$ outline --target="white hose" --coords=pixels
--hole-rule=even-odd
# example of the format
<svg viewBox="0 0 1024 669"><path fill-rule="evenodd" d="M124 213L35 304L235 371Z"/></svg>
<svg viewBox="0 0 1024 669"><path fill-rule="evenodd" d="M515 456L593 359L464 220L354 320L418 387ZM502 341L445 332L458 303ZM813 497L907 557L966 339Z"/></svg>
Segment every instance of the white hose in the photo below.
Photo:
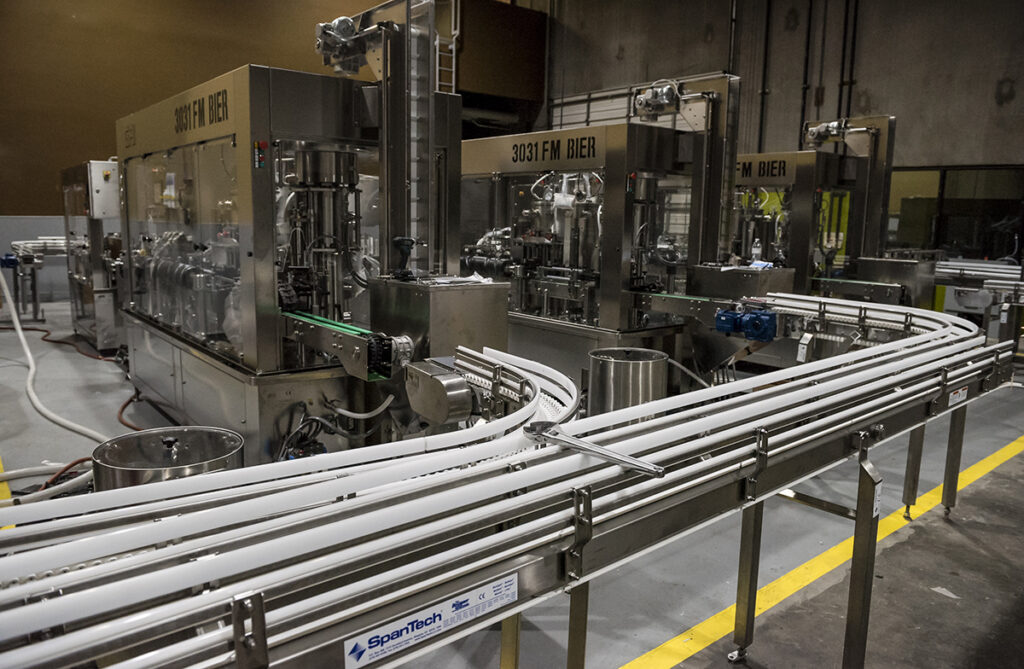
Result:
<svg viewBox="0 0 1024 669"><path fill-rule="evenodd" d="M336 413L354 420L363 420L375 417L384 411L395 399L394 395L389 395L377 408L365 413L359 413L350 411L336 407L331 407Z"/></svg>
<svg viewBox="0 0 1024 669"><path fill-rule="evenodd" d="M12 506L16 504L22 504L49 499L57 495L79 489L92 481L94 475L92 469L76 477L57 485L51 486L35 492L11 499L4 499L0 500L0 508Z"/></svg>
<svg viewBox="0 0 1024 669"><path fill-rule="evenodd" d="M39 399L34 388L34 382L37 369L35 361L25 337L7 282L0 271L0 285L4 298L10 306L12 322L29 363L29 371L26 381L26 392L33 406L43 417L64 428L82 435L99 443L106 442L109 438L95 431L75 423L60 416L46 408Z"/></svg>
<svg viewBox="0 0 1024 669"><path fill-rule="evenodd" d="M57 464L53 465L42 465L7 471L0 473L0 482L2 482L32 477L55 474L62 469L64 465Z"/></svg>
<svg viewBox="0 0 1024 669"><path fill-rule="evenodd" d="M668 362L678 368L686 375L697 382L704 388L710 387L710 385L695 373L682 364L669 357Z"/></svg>

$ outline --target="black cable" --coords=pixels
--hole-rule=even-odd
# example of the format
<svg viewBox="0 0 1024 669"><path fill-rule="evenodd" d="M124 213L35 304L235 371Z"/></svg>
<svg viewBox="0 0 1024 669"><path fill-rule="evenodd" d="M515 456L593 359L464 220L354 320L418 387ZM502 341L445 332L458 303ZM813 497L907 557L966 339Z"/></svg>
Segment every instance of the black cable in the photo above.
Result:
<svg viewBox="0 0 1024 669"><path fill-rule="evenodd" d="M281 461L285 459L293 444L303 431L308 429L306 439L314 439L325 430L330 434L342 436L349 440L363 439L373 435L380 429L382 421L378 421L369 429L362 433L352 433L332 423L328 419L304 414L297 427L283 440L282 444L275 457L275 461Z"/></svg>

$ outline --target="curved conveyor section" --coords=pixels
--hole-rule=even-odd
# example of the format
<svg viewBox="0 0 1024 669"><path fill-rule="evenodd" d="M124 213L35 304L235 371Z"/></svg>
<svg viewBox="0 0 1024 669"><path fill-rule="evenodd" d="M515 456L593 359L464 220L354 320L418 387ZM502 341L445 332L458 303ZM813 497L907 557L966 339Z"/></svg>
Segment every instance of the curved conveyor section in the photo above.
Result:
<svg viewBox="0 0 1024 669"><path fill-rule="evenodd" d="M849 457L858 449L914 427L950 409L954 399L968 401L1009 381L1009 345L987 346L976 325L935 312L786 294L771 294L767 305L793 322L858 326L893 339L834 357L561 425L561 432L665 468L664 478L653 478L555 443L533 442L521 429L534 420L566 421L580 398L567 378L531 362L487 350L487 358L517 367L533 386L531 402L506 422L428 438L123 490L0 510L0 525L20 524L1 534L0 583L0 664L23 667L81 662L115 656L127 666L179 663L234 664L232 601L259 592L265 607L269 657L274 664L421 610L425 606L514 574L518 599L388 659L398 660L522 609L744 506L748 494L760 500ZM567 576L566 553L586 541L580 567ZM592 500L591 527L579 503L584 496Z"/></svg>

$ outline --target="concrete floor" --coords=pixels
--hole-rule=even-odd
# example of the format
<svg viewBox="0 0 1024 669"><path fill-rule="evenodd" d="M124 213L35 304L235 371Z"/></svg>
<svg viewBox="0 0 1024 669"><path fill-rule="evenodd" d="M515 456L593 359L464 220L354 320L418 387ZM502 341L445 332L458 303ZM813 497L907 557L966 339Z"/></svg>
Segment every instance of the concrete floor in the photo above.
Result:
<svg viewBox="0 0 1024 669"><path fill-rule="evenodd" d="M130 431L117 421L117 408L135 392L123 371L116 364L90 359L79 354L73 348L42 341L42 332L25 332L37 365L36 391L45 406L71 420L111 437ZM35 465L44 459L65 462L90 454L95 445L88 439L52 424L34 411L24 390L27 364L15 331L0 331L0 453L5 471ZM44 304L46 323L24 323L28 327L42 327L52 331L54 339L72 339L69 302ZM142 427L168 426L168 421L148 404L133 403L125 412L126 419ZM82 349L94 352L83 340L74 338ZM5 306L2 316L8 317Z"/></svg>
<svg viewBox="0 0 1024 669"><path fill-rule="evenodd" d="M734 603L740 519L736 513L673 544L642 557L596 580L591 587L587 666L618 668ZM39 368L37 390L45 404L76 421L112 436L126 431L116 420L117 407L134 392L118 366L80 356L72 348L39 341L40 333L28 333ZM26 367L14 332L0 332L0 454L5 470L28 466L45 459L65 461L90 453L92 443L51 424L35 414L23 392ZM853 534L851 522L783 500L772 499L766 503L760 576L762 586ZM759 618L757 640L751 650L754 659L772 666L833 666L839 664L842 626L818 629L814 612L801 619L803 634L771 656L772 626L777 618L788 625L804 612L787 602ZM980 399L969 407L962 467L966 468L1024 434L1024 389L1008 388ZM565 664L569 598L561 595L531 609L524 615L520 666L524 669L555 667ZM928 606L927 613L898 623L906 632L898 638L875 634L889 606L918 608L898 590L891 605L885 599L888 588L876 585L872 630L872 649L912 637L922 644L937 636L948 636L963 628L959 606ZM931 573L925 560L907 561L892 552L894 564L915 566L910 575L890 582L944 587L961 596L956 579L987 572L990 560L1018 570L1024 566L1024 552L993 543L985 550L957 552L959 578L942 571ZM498 667L498 632L496 628L475 633L410 663L415 667ZM916 522L879 545L879 574L886 578L891 551L952 556L957 542L971 533L943 535L941 523L931 534L920 531ZM900 436L872 450L871 457L883 474L882 516L900 507L908 437ZM957 533L979 518L1003 519L1019 531L1024 499L1019 493L996 508L988 497L964 494L953 516ZM856 490L856 463L847 462L799 486L800 490L853 506ZM940 418L928 426L920 483L921 494L941 483L949 418ZM1011 620L1023 627L1019 585L1016 591L992 589L989 618L978 618L989 633L996 633ZM48 326L57 338L71 334L68 307L54 303L46 307ZM126 416L144 428L167 424L163 417L147 405L132 404ZM714 646L681 666L702 666L723 656ZM904 666L947 666L924 655L893 663ZM841 578L846 569L841 567L804 592L816 592ZM820 664L802 664L807 651L821 648ZM964 642L998 645L982 637L972 637ZM1001 533L997 525L990 523L989 532ZM982 531L972 523L970 532Z"/></svg>
<svg viewBox="0 0 1024 669"><path fill-rule="evenodd" d="M1020 522L1024 501L1024 457L1018 456L962 491L950 520L945 520L940 506L921 516L908 527L880 542L876 560L866 665L870 667L1020 667L1024 656L1024 586L1019 573L1024 561L1024 523ZM822 667L841 666L849 579L846 570L838 570L758 618L754 642L744 663L733 666L724 658L734 648L728 639L713 645L680 666L699 668L745 666L755 669L771 667Z"/></svg>

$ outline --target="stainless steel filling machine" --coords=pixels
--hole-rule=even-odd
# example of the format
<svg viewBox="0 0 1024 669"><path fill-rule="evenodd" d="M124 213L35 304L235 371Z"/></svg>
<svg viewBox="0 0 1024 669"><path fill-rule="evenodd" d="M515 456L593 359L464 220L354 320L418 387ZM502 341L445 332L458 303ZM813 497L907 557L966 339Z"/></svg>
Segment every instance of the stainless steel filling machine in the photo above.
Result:
<svg viewBox="0 0 1024 669"><path fill-rule="evenodd" d="M579 380L589 350L602 347L639 346L662 349L677 359L687 357L683 331L687 317L654 309L649 294L679 295L686 294L686 269L717 250L720 211L728 211L732 190L731 164L734 158L735 108L738 103L738 79L729 75L659 83L638 91L627 101L632 111L627 121L466 141L463 145L462 216L462 269L510 282L509 351L538 359ZM677 120L668 127L653 122L664 116Z"/></svg>
<svg viewBox="0 0 1024 669"><path fill-rule="evenodd" d="M814 290L879 301L897 303L903 294L884 295L885 287L876 286L872 293L866 280L882 281L867 269L870 262L881 255L888 221L887 209L895 132L895 118L884 116L808 122L802 130L812 150L739 155L736 165L736 184L739 191L727 248L722 250L723 259L741 267L739 274L749 278L750 285L740 286L735 273L724 275L711 266L699 268L692 284L696 294L732 297L755 294L736 290L794 290L803 294ZM863 257L864 283L844 281Z"/></svg>
<svg viewBox="0 0 1024 669"><path fill-rule="evenodd" d="M444 276L457 273L459 138L459 97L435 92L432 57L433 3L394 1L357 16L318 26L317 49L342 78L249 65L244 66L117 121L122 180L126 280L124 312L132 382L179 422L229 427L244 435L246 465L280 457L277 445L308 417L345 418L335 429L341 445L416 431L404 397L402 363L427 355L452 355L455 346L425 329L453 327L468 346L505 346L504 319L495 317L475 328L454 328L452 321L468 317L457 305L466 295L488 293L500 304L508 286L474 281L471 289L457 290ZM373 296L403 290L430 294L434 320L392 318L399 302ZM367 414L383 416L378 435L365 435ZM367 83L350 76L368 70L376 80Z"/></svg>

